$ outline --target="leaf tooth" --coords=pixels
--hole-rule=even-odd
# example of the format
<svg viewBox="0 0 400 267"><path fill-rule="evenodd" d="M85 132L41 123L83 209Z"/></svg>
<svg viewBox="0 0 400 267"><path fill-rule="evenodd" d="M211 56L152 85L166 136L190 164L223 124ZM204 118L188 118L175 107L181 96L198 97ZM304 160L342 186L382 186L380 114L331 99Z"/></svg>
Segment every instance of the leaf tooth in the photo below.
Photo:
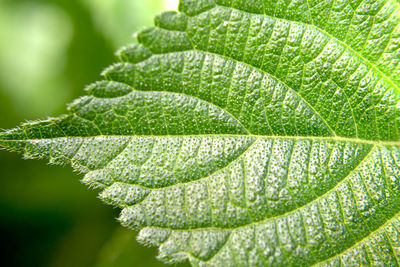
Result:
<svg viewBox="0 0 400 267"><path fill-rule="evenodd" d="M191 234L189 231L174 231L171 235L165 242L160 245L159 250L159 254L157 258L164 262L171 263L181 262L188 259L189 253L186 251L191 249L189 248L190 244Z"/></svg>
<svg viewBox="0 0 400 267"><path fill-rule="evenodd" d="M130 63L117 63L110 66L103 71L101 75L107 80L112 81L123 83L129 85L133 85L135 77L135 66Z"/></svg>
<svg viewBox="0 0 400 267"><path fill-rule="evenodd" d="M193 47L191 42L188 38L186 32L172 31L154 27L145 29L137 34L138 42L148 48L151 52L156 54L172 52L185 51L192 49Z"/></svg>
<svg viewBox="0 0 400 267"><path fill-rule="evenodd" d="M155 227L146 227L140 231L137 240L144 245L153 246L160 246L159 257L162 261L173 262L182 261L182 256L186 257L190 255L197 259L201 259L203 261L208 261L218 253L225 245L229 240L231 234L231 230L223 231L212 229L202 229L189 231L185 230L172 230Z"/></svg>
<svg viewBox="0 0 400 267"><path fill-rule="evenodd" d="M159 246L167 240L170 236L172 231L168 229L159 228L155 227L147 227L142 229L139 233L137 237L137 241L142 244L149 246Z"/></svg>
<svg viewBox="0 0 400 267"><path fill-rule="evenodd" d="M180 0L179 7L179 11L186 14L190 16L194 16L201 13L211 9L211 8L215 7L215 4L213 0L201 0L197 1L189 0Z"/></svg>
<svg viewBox="0 0 400 267"><path fill-rule="evenodd" d="M124 226L131 229L136 229L145 225L146 225L146 219L145 214L141 206L140 205L137 205L133 206L127 207L122 210L119 218L118 219L119 222Z"/></svg>
<svg viewBox="0 0 400 267"><path fill-rule="evenodd" d="M134 64L139 63L151 57L152 55L151 51L147 48L141 44L134 44L127 46L123 47L117 51L117 57L123 62L133 63Z"/></svg>
<svg viewBox="0 0 400 267"><path fill-rule="evenodd" d="M114 98L121 97L127 95L133 91L132 87L129 86L123 83L121 83L113 81L102 81L91 84L85 90L91 95L97 98ZM127 74L125 74L125 76L130 76Z"/></svg>
<svg viewBox="0 0 400 267"><path fill-rule="evenodd" d="M117 182L108 187L102 192L100 194L100 198L106 202L116 206L123 207L127 205L131 206L141 202L151 191L147 189L136 185L133 185Z"/></svg>
<svg viewBox="0 0 400 267"><path fill-rule="evenodd" d="M175 12L177 11L167 11L169 12L164 12L155 17L154 22L155 25L163 29L175 31L180 31L184 32L186 30L187 26L188 20L187 16L181 13Z"/></svg>
<svg viewBox="0 0 400 267"><path fill-rule="evenodd" d="M112 185L114 181L110 174L106 171L106 170L102 169L101 170L97 170L88 172L84 177L82 180L83 183L91 187L96 188L105 188Z"/></svg>

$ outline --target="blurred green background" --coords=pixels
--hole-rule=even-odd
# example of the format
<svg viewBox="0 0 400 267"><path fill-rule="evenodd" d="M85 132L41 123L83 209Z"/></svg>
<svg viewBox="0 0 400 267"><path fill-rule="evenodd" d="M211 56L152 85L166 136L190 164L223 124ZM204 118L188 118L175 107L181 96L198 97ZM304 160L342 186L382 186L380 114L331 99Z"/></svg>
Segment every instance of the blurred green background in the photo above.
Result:
<svg viewBox="0 0 400 267"><path fill-rule="evenodd" d="M99 72L115 61L114 53L119 47L134 41L131 35L145 26L152 25L154 15L163 10L177 9L178 0L0 0L0 128L11 128L27 120L41 119L62 114L65 110L66 104L82 94L85 86L100 79ZM81 177L73 173L70 167L49 166L45 161L25 161L18 155L0 151L0 239L1 243L0 256L0 266L9 266L166 266L155 259L156 249L145 248L136 242L134 232L123 229L115 220L119 211L103 204L97 197L97 192L89 190L79 181Z"/></svg>

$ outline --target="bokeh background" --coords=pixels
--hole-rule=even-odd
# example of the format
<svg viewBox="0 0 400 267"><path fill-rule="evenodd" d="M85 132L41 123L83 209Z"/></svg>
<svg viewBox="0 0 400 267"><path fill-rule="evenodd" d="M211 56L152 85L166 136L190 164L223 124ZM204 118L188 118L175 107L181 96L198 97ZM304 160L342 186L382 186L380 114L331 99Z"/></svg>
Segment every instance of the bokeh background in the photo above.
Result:
<svg viewBox="0 0 400 267"><path fill-rule="evenodd" d="M83 93L83 87L101 78L99 72L115 61L114 53L120 46L133 42L132 34L145 26L152 26L154 15L164 10L177 9L178 0L0 0L0 128L9 129L27 120L42 119L48 116L57 116L65 112L66 104ZM95 266L99 267L114 266L166 266L155 259L156 249L145 248L137 243L135 239L136 233L122 228L115 220L119 211L102 203L97 197L97 191L88 190L86 186L80 183L80 176L72 172L71 168L48 165L46 161L25 161L18 155L0 151L0 266Z"/></svg>

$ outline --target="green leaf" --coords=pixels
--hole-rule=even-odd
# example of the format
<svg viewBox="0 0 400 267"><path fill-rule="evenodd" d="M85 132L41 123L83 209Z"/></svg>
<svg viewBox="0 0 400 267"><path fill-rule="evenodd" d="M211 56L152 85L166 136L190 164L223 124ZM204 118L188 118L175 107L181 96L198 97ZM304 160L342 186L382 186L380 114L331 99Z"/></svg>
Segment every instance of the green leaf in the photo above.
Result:
<svg viewBox="0 0 400 267"><path fill-rule="evenodd" d="M120 50L118 54L120 61L103 72L104 80L87 87L87 95L70 104L67 115L42 121L28 123L0 135L0 145L9 150L23 153L26 158L47 158L55 164L72 164L75 170L85 174L83 181L90 186L102 189L100 197L106 202L123 209L119 219L124 226L141 229L138 239L145 244L159 246L159 258L166 262L176 262L188 259L194 266L250 266L367 265L399 265L400 254L400 26L399 2L392 0L325 1L313 0L280 1L260 0L180 0L179 12L167 12L156 17L154 28L144 30L137 35L138 43Z"/></svg>

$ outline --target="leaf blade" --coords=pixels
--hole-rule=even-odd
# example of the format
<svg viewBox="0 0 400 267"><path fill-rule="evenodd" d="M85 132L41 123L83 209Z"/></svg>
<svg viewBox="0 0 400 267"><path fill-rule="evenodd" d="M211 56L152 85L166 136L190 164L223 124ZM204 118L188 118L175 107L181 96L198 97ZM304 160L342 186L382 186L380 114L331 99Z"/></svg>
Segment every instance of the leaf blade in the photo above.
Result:
<svg viewBox="0 0 400 267"><path fill-rule="evenodd" d="M289 4L275 1L183 0L180 4L181 13L171 12L162 14L155 19L155 28L147 29L138 34L138 43L118 51L120 62L103 71L104 80L88 87L88 94L71 104L66 115L45 121L24 124L19 128L0 134L0 146L22 153L29 158L45 157L58 164L72 164L75 170L85 173L84 183L102 189L100 196L105 202L122 208L120 223L130 228L143 228L138 237L144 244L160 245L160 257L169 263L189 259L193 265L282 265L343 264L347 265L397 263L399 195L400 158L399 143L399 102L396 36L400 15L396 1L360 1L356 3L333 1L329 10L325 10L327 2L300 0ZM343 17L328 16L342 11L351 18L343 28L332 28L332 21ZM363 18L374 23L356 26ZM375 40L376 48L368 47Z"/></svg>

